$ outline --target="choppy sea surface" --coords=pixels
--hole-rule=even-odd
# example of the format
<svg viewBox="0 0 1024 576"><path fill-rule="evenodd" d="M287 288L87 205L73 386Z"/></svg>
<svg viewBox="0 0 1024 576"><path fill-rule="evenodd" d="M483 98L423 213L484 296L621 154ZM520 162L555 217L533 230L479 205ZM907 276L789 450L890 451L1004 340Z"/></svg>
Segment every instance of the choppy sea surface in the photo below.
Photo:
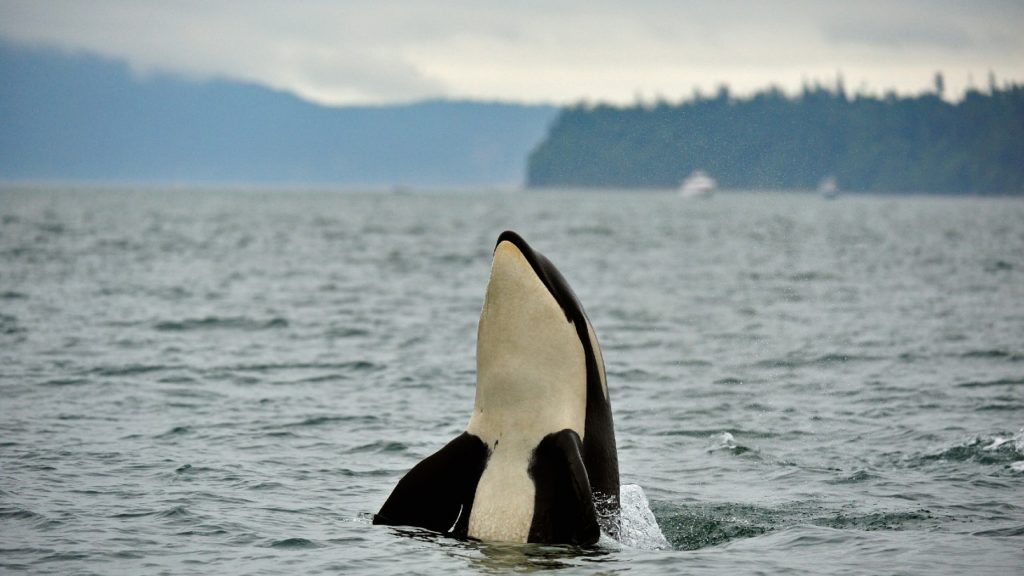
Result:
<svg viewBox="0 0 1024 576"><path fill-rule="evenodd" d="M51 574L499 573L548 570L569 573L1019 574L1024 560L1024 206L1020 199L845 196L830 202L808 194L738 193L689 202L667 193L585 192L389 194L301 190L17 188L0 188L0 571ZM623 543L606 538L595 549L460 542L413 529L371 526L370 518L405 471L462 431L473 403L475 332L494 240L506 228L515 229L563 271L591 317L604 351L632 533ZM652 510L661 533L643 519Z"/></svg>

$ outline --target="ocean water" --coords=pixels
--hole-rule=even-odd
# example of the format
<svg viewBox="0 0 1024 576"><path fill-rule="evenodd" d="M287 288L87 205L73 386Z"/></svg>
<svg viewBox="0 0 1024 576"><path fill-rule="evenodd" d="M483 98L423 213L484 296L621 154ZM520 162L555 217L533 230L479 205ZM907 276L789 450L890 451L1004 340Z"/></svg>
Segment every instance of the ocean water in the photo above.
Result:
<svg viewBox="0 0 1024 576"><path fill-rule="evenodd" d="M813 196L766 193L721 194L708 201L685 201L672 194L619 192L386 194L305 190L99 189L19 188L0 189L0 571L45 574L360 574L556 572L563 573L1020 574L1024 554L1024 202L1018 199L848 196L829 202ZM559 267L582 299L602 344L612 399L629 530L621 542L605 538L593 549L461 542L413 529L373 526L369 521L404 472L463 430L473 402L475 334L494 239L505 228L515 229Z"/></svg>

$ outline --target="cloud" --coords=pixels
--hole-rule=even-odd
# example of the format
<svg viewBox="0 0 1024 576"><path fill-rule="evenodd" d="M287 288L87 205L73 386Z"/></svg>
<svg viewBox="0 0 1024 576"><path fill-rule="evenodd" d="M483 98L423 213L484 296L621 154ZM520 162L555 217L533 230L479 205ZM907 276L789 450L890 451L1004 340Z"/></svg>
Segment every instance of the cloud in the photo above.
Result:
<svg viewBox="0 0 1024 576"><path fill-rule="evenodd" d="M865 0L855 3L807 0L760 2L752 0L639 0L627 3L604 0L523 1L517 2L454 0L426 3L391 0L306 1L299 3L250 1L60 0L0 0L0 37L21 42L48 44L125 59L138 71L169 71L196 77L224 76L262 83L320 101L335 103L376 103L447 97L569 102L582 99L630 101L637 95L684 96L697 86L707 91L728 82L740 93L775 83L794 88L807 78L833 77L840 70L853 81L910 91L927 87L935 70L945 68L950 89L957 90L956 78L995 70L1005 77L1024 79L1024 42L1017 31L1024 28L1024 3L1002 0L907 0L897 3Z"/></svg>
<svg viewBox="0 0 1024 576"><path fill-rule="evenodd" d="M408 56L402 44L387 39L388 30L381 30L386 11L362 11L326 2L304 2L298 10L289 3L257 2L195 2L111 1L82 2L55 0L47 2L3 2L0 35L16 41L54 45L70 50L84 50L127 60L138 73L169 71L197 78L224 76L253 81L291 90L314 99L333 101L372 101L420 98L444 93L443 83L426 75Z"/></svg>
<svg viewBox="0 0 1024 576"><path fill-rule="evenodd" d="M874 6L866 5L870 10L835 13L825 21L823 28L826 40L832 44L864 47L893 56L893 51L915 51L925 54L965 54L989 59L1003 50L1020 55L1024 47L1019 31L1024 19L1024 3L990 1L971 4L946 0L936 0L926 4L914 2Z"/></svg>
<svg viewBox="0 0 1024 576"><path fill-rule="evenodd" d="M886 50L914 46L931 47L949 50L970 48L974 40L964 30L949 26L937 25L932 22L899 23L893 22L875 22L868 20L856 20L835 22L827 26L825 30L828 39L838 44L850 44L868 46Z"/></svg>

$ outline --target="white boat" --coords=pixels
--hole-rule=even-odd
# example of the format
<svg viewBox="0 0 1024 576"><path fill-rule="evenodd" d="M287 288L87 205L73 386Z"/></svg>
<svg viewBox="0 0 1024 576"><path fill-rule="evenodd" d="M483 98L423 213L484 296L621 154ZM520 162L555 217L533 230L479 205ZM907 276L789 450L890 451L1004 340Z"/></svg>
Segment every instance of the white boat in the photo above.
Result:
<svg viewBox="0 0 1024 576"><path fill-rule="evenodd" d="M680 184L679 191L680 196L687 198L706 198L711 196L717 187L717 181L702 170L695 170Z"/></svg>
<svg viewBox="0 0 1024 576"><path fill-rule="evenodd" d="M838 183L835 177L829 176L820 180L817 190L820 195L824 198L829 199L836 198L839 194L839 190Z"/></svg>

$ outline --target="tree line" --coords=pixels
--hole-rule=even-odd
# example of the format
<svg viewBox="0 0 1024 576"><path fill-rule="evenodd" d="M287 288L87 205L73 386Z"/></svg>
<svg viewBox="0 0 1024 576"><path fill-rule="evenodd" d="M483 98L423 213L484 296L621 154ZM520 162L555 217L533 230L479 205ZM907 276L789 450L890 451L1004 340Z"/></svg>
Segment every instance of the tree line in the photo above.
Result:
<svg viewBox="0 0 1024 576"><path fill-rule="evenodd" d="M712 96L697 96L678 105L662 102L621 107L581 104L562 110L543 141L530 153L526 185L532 187L675 188L692 170L705 170L725 189L815 189L824 178L834 177L844 191L945 193L958 194L1024 193L1024 86L1014 83L1000 87L991 82L987 92L969 88L958 102L944 101L942 75L936 75L934 91L915 96L857 94L849 97L840 82L836 87L808 86L792 97L773 87L744 98L733 97L725 86Z"/></svg>

